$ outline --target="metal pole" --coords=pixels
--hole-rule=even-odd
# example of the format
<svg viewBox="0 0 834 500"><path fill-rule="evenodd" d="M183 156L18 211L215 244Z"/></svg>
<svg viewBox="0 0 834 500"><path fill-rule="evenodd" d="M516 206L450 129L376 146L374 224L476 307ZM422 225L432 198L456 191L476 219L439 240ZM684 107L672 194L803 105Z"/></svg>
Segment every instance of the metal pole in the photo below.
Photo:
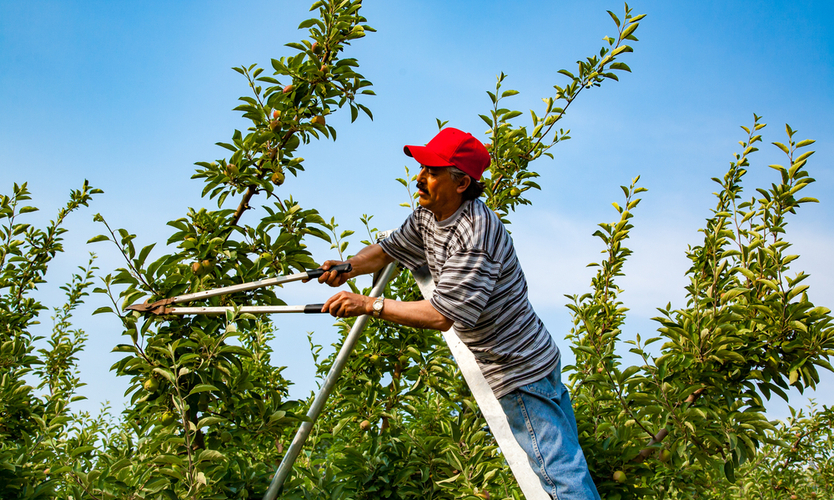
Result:
<svg viewBox="0 0 834 500"><path fill-rule="evenodd" d="M279 490L290 472L295 461L302 450L303 446L335 385L361 333L364 329L369 319L369 315L363 315L358 317L346 338L324 383L307 413L311 421L302 423L279 466L263 500L275 500ZM396 267L396 263L392 262L385 267L371 292L370 297L377 297L381 296Z"/></svg>

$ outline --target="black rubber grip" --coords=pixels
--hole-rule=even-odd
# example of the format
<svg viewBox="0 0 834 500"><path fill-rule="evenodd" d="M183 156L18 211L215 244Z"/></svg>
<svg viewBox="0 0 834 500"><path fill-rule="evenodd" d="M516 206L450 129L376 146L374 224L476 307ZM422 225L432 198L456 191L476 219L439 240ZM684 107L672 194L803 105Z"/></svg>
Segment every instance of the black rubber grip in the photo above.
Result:
<svg viewBox="0 0 834 500"><path fill-rule="evenodd" d="M313 270L307 271L307 275L309 279L317 278L321 276L324 272L335 271L340 274L346 272L352 271L352 266L349 262L332 267L326 271L320 268Z"/></svg>
<svg viewBox="0 0 834 500"><path fill-rule="evenodd" d="M304 312L305 314L309 314L322 313L322 307L325 305L322 303L318 304L311 304L305 305Z"/></svg>

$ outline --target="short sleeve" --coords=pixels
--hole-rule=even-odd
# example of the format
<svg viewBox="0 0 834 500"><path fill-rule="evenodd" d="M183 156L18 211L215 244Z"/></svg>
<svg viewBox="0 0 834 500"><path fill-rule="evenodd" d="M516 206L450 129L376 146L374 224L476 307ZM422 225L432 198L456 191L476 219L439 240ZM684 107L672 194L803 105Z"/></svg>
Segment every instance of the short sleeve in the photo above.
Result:
<svg viewBox="0 0 834 500"><path fill-rule="evenodd" d="M417 212L415 211L407 218L400 228L394 231L386 238L379 242L380 246L385 253L396 260L402 263L408 268L413 271L426 264L425 247L424 248L423 238L418 226Z"/></svg>
<svg viewBox="0 0 834 500"><path fill-rule="evenodd" d="M472 249L459 252L447 259L440 273L440 279L431 298L430 302L435 309L446 317L471 329L475 327L491 296L496 282L500 274L501 265L490 258L488 254L481 250Z"/></svg>

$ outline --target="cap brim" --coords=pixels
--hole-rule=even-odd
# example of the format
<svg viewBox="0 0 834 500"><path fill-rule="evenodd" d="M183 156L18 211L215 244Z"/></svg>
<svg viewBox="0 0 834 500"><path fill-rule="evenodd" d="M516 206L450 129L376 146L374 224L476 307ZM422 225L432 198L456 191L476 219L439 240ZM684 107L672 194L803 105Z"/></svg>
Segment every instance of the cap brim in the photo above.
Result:
<svg viewBox="0 0 834 500"><path fill-rule="evenodd" d="M404 146L403 150L406 155L414 158L421 165L433 167L449 167L455 165L444 159L424 146Z"/></svg>

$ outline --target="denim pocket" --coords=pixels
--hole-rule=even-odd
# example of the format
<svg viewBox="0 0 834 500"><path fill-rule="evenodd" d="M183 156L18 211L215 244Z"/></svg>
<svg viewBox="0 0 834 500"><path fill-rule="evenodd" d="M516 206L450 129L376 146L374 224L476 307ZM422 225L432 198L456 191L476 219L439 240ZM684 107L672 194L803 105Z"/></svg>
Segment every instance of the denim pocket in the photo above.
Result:
<svg viewBox="0 0 834 500"><path fill-rule="evenodd" d="M535 382L525 385L524 389L530 393L537 394L549 399L555 399L561 396L561 392L563 389L559 380L554 377L558 376L559 371L555 371Z"/></svg>

